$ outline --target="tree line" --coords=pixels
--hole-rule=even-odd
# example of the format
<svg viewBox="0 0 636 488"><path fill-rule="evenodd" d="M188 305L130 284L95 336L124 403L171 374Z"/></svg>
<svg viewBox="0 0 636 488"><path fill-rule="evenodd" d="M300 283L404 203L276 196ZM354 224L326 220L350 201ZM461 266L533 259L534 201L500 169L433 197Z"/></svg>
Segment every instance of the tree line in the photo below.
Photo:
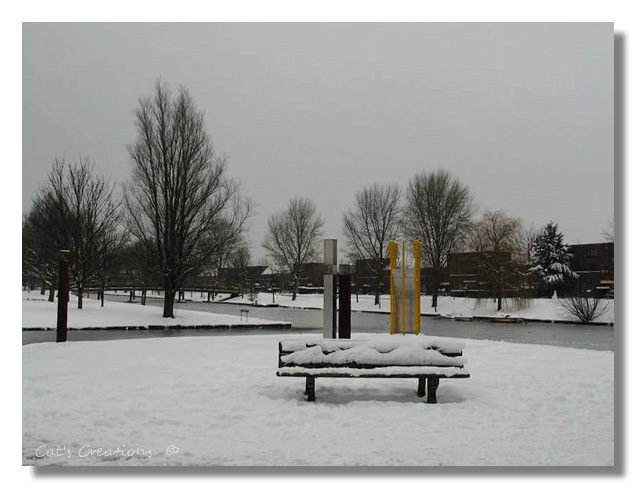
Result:
<svg viewBox="0 0 636 488"><path fill-rule="evenodd" d="M196 106L187 89L181 86L174 97L162 82L157 81L152 97L139 100L135 115L137 138L128 149L133 168L121 202L114 199L114 187L94 172L94 166L85 156L70 164L59 158L33 201L32 210L23 218L23 271L41 279L52 295L56 285L57 266L60 250L67 250L72 284L78 295L78 308L82 307L83 290L87 284L103 283L122 269L134 279L160 280L164 291L163 317L174 317L174 297L188 276L224 263L233 252L241 246L246 222L252 214L252 203L240 194L239 185L228 176L226 158L216 154L205 127L203 114Z"/></svg>
<svg viewBox="0 0 636 488"><path fill-rule="evenodd" d="M365 266L375 280L375 304L379 304L381 290L385 284L389 242L393 240L421 240L424 250L423 263L430 273L433 307L437 307L440 284L451 253L463 251L478 252L479 268L492 286L491 293L501 311L503 298L531 273L536 273L542 286L551 293L568 279L576 277L569 265L572 256L556 223L549 222L541 229L523 226L521 219L511 217L500 211L486 211L475 220L476 206L468 188L444 169L433 171L422 171L411 178L404 190L394 184L374 184L357 192L352 206L343 213L342 228L347 244L347 254L351 260ZM315 255L322 229L322 221L312 201L297 198L291 200L286 210L270 218L264 247L272 252L297 284L301 265ZM311 222L311 232L303 232L306 222ZM296 253L284 253L291 248ZM309 243L313 239L313 248Z"/></svg>
<svg viewBox="0 0 636 488"><path fill-rule="evenodd" d="M185 86L173 94L158 80L151 97L139 99L135 113L136 139L128 148L133 170L119 201L115 196L115 185L95 173L93 164L85 155L73 163L57 158L46 180L34 198L31 210L23 217L23 272L39 279L53 301L60 250L67 250L72 283L81 307L85 287L98 285L102 287L116 275L127 275L132 282L160 282L164 291L163 317L174 317L174 297L189 277L204 273L215 277L224 266L247 268L251 259L245 236L246 226L253 214L254 203L241 194L239 184L227 175L227 159L215 152L202 115ZM433 307L437 306L438 291L442 273L452 252L469 249L479 251L499 302L518 271L501 257L529 262L528 272L536 272L547 286L555 286L573 274L568 265L570 256L555 223L549 223L540 231L522 226L521 221L498 211L487 211L475 221L476 206L467 186L443 169L415 174L404 189L394 184L375 184L356 192L353 205L343 213L342 224L349 259L363 261L375 278L375 298L377 304L385 273L389 240L419 239L424 246L424 263L432 272ZM292 198L285 209L269 217L263 245L272 266L289 275L294 300L298 289L303 264L319 260L319 243L324 231L324 222L314 202L306 198Z"/></svg>

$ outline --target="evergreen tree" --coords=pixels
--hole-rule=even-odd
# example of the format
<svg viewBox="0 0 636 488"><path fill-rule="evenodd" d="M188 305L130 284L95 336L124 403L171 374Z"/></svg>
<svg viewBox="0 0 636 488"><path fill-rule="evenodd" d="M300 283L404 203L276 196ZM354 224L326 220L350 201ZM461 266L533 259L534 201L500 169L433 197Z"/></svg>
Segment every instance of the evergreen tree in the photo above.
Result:
<svg viewBox="0 0 636 488"><path fill-rule="evenodd" d="M552 288L564 282L566 278L575 278L578 276L570 269L569 262L573 256L569 251L569 247L563 243L563 234L559 232L557 224L551 222L546 225L541 233L537 237L532 255L530 271L538 274L541 281Z"/></svg>

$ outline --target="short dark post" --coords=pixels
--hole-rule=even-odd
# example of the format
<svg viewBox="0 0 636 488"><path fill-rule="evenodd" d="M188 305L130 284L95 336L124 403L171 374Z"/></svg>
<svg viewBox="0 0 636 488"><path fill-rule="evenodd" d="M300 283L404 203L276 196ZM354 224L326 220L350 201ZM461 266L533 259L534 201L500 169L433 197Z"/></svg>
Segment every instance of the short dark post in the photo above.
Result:
<svg viewBox="0 0 636 488"><path fill-rule="evenodd" d="M433 377L429 377L427 383L428 383L427 388L427 396L426 403L431 404L437 404L436 396L436 392L439 384L439 378Z"/></svg>
<svg viewBox="0 0 636 488"><path fill-rule="evenodd" d="M307 401L314 402L315 400L315 378L312 376L307 376L306 379L306 383L305 394L307 397Z"/></svg>
<svg viewBox="0 0 636 488"><path fill-rule="evenodd" d="M418 397L424 397L426 392L426 377L422 377L418 378L418 386L417 393Z"/></svg>
<svg viewBox="0 0 636 488"><path fill-rule="evenodd" d="M58 288L58 302L57 325L57 333L56 342L66 342L67 338L68 304L69 298L70 279L69 278L69 264L67 258L69 251L67 250L62 250L59 265Z"/></svg>
<svg viewBox="0 0 636 488"><path fill-rule="evenodd" d="M350 266L345 264L339 266L338 287L339 302L338 317L338 339L351 339L351 281Z"/></svg>

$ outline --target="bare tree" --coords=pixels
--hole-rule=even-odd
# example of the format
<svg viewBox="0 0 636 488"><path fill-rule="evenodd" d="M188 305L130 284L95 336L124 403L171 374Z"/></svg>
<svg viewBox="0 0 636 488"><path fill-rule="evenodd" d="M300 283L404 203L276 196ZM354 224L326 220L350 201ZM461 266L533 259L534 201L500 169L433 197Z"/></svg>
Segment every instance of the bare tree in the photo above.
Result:
<svg viewBox="0 0 636 488"><path fill-rule="evenodd" d="M238 293L243 296L247 285L249 270L251 259L251 254L247 243L241 242L239 246L235 250L230 257L230 264L236 273L238 289Z"/></svg>
<svg viewBox="0 0 636 488"><path fill-rule="evenodd" d="M117 278L116 282L133 287L133 293L136 287L140 287L142 294L142 304L144 291L149 286L156 287L161 281L152 262L150 261L143 245L140 241L134 241L129 243L121 250ZM108 277L104 275L102 284L104 285ZM131 299L133 298L131 293Z"/></svg>
<svg viewBox="0 0 636 488"><path fill-rule="evenodd" d="M100 273L104 273L109 265L114 259L123 242L124 236L118 229L120 222L120 203L114 201L113 194L114 186L107 183L103 178L93 176L92 168L87 159L74 166L69 166L68 175L68 184L72 219L76 222L71 232L73 245L71 249L71 273L78 295L78 308L82 308L83 293L85 287L96 280Z"/></svg>
<svg viewBox="0 0 636 488"><path fill-rule="evenodd" d="M432 269L433 291L432 307L437 307L438 292L441 279L441 272L447 266L449 254L457 249L464 241L470 229L474 206L468 187L461 184L458 179L451 176L447 171L441 169L434 172L422 172L416 175L409 181L406 192L405 225L405 232L408 237L422 241L424 250L424 262Z"/></svg>
<svg viewBox="0 0 636 488"><path fill-rule="evenodd" d="M387 255L389 242L397 237L400 229L400 188L396 185L384 185L375 184L356 193L354 208L344 213L343 220L343 232L348 242L350 256L354 259L365 260L366 265L375 278L375 305L380 305L380 290L383 283L385 271L387 266Z"/></svg>
<svg viewBox="0 0 636 488"><path fill-rule="evenodd" d="M279 265L270 257L263 257L259 260L259 264L267 267L269 279L269 289L272 295L272 302L270 303L275 303L275 294L276 288L275 279L275 275L279 273ZM263 279L267 280L267 276L263 275Z"/></svg>
<svg viewBox="0 0 636 488"><path fill-rule="evenodd" d="M98 277L111 266L123 242L124 236L119 230L120 214L120 204L113 199L114 186L110 184L103 178L94 174L93 166L87 157L81 157L77 163L67 165L63 159L56 160L45 184L33 200L33 207L29 217L29 224L42 241L40 245L40 263L46 262L48 267L58 269L54 263L61 249L68 249L71 283L78 295L78 308L82 308L85 287L96 282Z"/></svg>
<svg viewBox="0 0 636 488"><path fill-rule="evenodd" d="M250 201L240 198L238 185L226 176L226 162L224 158L216 156L205 128L203 113L198 110L186 88L181 87L174 99L162 83L158 81L152 98L140 100L136 112L137 140L129 149L133 164L132 180L125 193L125 203L129 212L130 232L140 241L163 279L164 295L163 317L174 317L174 296L189 274L210 263L212 257L240 235L251 212Z"/></svg>
<svg viewBox="0 0 636 488"><path fill-rule="evenodd" d="M239 243L242 239L242 234L238 234L232 239L227 240L211 257L209 265L210 273L214 278L213 295L216 295L220 287L230 287L232 283L227 283L226 280L222 281L223 275L223 269L228 265L233 254L236 250Z"/></svg>
<svg viewBox="0 0 636 488"><path fill-rule="evenodd" d="M22 231L22 256L23 274L39 279L42 283L42 294L47 287L49 291L48 301L54 302L54 295L57 285L59 254L60 246L65 247L65 244L57 244L55 240L55 231L43 217L38 208L34 208L23 218ZM49 229L44 232L44 228Z"/></svg>
<svg viewBox="0 0 636 488"><path fill-rule="evenodd" d="M317 214L315 203L308 199L300 198L295 198L289 201L287 209L270 217L268 221L268 229L263 246L275 262L289 273L292 283L292 300L296 299L302 265L316 259L318 255L317 242L322 233L324 224L322 217Z"/></svg>
<svg viewBox="0 0 636 488"><path fill-rule="evenodd" d="M520 243L520 221L509 217L499 210L495 212L486 212L478 223L474 226L471 238L471 246L480 254L479 261L481 270L488 280L497 301L497 311L502 310L502 301L504 294L507 290L516 289L520 271L515 265L514 258L519 255Z"/></svg>
<svg viewBox="0 0 636 488"><path fill-rule="evenodd" d="M527 263L531 263L538 236L541 233L539 229L533 225L521 227L519 231L520 257L522 259Z"/></svg>

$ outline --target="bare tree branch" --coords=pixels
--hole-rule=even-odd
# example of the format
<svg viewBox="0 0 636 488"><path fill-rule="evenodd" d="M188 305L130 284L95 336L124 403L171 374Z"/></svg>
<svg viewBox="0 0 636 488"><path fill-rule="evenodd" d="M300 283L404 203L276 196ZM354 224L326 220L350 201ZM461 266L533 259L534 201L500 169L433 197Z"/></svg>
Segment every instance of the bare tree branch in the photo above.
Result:
<svg viewBox="0 0 636 488"><path fill-rule="evenodd" d="M82 308L84 287L96 283L98 277L107 273L112 266L118 252L124 242L125 236L120 230L120 204L113 199L114 187L101 177L94 174L93 166L87 157L80 157L78 162L68 165L60 158L56 159L46 182L34 199L32 209L25 221L24 231L32 234L31 245L27 247L26 264L35 270L34 260L39 261L39 270L45 280L54 286L53 270L57 271L57 264L60 249L68 249L71 279L72 285L77 289L78 299L78 308Z"/></svg>
<svg viewBox="0 0 636 488"><path fill-rule="evenodd" d="M375 292L375 304L380 305L380 290L384 276L389 242L397 237L400 227L400 188L396 185L389 185L383 186L375 184L356 193L354 209L345 212L343 218L343 232L347 240L351 257L365 260L376 281Z"/></svg>
<svg viewBox="0 0 636 488"><path fill-rule="evenodd" d="M449 254L459 248L465 240L471 227L471 218L474 212L474 204L468 188L460 183L458 179L453 177L446 171L441 169L434 172L422 172L416 175L409 181L406 192L406 203L404 225L406 234L409 238L422 240L424 250L424 263L433 270L433 307L437 307L437 300L442 270L447 266Z"/></svg>
<svg viewBox="0 0 636 488"><path fill-rule="evenodd" d="M268 219L268 230L263 245L273 260L291 275L293 293L292 300L296 299L302 265L317 258L317 242L323 231L324 221L316 212L316 206L311 200L300 198L290 200L286 210L273 215Z"/></svg>
<svg viewBox="0 0 636 488"><path fill-rule="evenodd" d="M241 235L252 212L252 202L239 196L239 186L226 176L226 160L215 154L205 127L203 113L198 110L186 88L182 86L174 99L162 83L158 81L152 99L140 100L136 113L138 134L136 141L129 149L133 164L132 180L125 192L125 205L128 211L130 232L141 242L163 278L165 294L163 317L173 317L174 295L190 273L212 262L213 258Z"/></svg>
<svg viewBox="0 0 636 488"><path fill-rule="evenodd" d="M485 212L481 220L474 226L470 239L471 246L479 253L479 263L482 271L491 286L497 300L497 309L501 311L503 297L506 290L514 288L518 280L517 272L513 259L521 253L520 229L521 225L519 220L508 217L501 211Z"/></svg>

